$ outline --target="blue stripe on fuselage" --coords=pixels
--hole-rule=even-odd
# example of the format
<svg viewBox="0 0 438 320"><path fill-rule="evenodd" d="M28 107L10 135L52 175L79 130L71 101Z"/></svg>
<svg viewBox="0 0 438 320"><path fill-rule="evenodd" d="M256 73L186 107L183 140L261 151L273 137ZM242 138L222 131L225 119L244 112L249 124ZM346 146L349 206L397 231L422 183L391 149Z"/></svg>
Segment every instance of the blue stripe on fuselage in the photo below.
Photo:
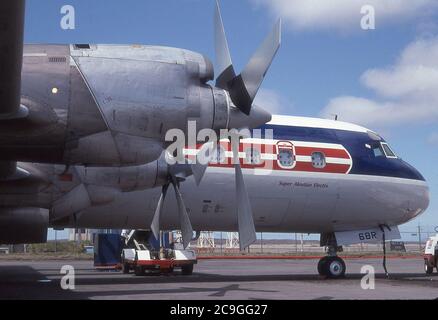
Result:
<svg viewBox="0 0 438 320"><path fill-rule="evenodd" d="M367 133L321 128L286 126L267 124L261 127L263 136L265 128L273 130L275 140L283 140L330 143L343 145L348 151L352 157L353 161L353 167L349 174L371 175L402 178L425 181L424 177L413 167L401 159L392 159L384 157L375 157L373 151L365 146L366 144L375 145L377 142L370 137Z"/></svg>

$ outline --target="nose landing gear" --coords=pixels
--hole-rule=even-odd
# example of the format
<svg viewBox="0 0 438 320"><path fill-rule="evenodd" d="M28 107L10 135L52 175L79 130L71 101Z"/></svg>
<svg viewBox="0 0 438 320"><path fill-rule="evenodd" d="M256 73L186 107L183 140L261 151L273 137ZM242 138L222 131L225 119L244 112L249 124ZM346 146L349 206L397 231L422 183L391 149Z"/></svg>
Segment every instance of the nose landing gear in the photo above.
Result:
<svg viewBox="0 0 438 320"><path fill-rule="evenodd" d="M342 247L338 247L336 241L334 234L321 235L321 244L322 246L326 245L328 249L328 256L324 257L318 262L318 266L317 268L320 275L330 279L339 279L344 277L346 272L346 267L345 263L343 259L337 256L337 251L342 251Z"/></svg>
<svg viewBox="0 0 438 320"><path fill-rule="evenodd" d="M321 258L318 264L318 273L321 275L331 279L337 279L345 277L346 267L344 260L341 258L337 256L328 256Z"/></svg>

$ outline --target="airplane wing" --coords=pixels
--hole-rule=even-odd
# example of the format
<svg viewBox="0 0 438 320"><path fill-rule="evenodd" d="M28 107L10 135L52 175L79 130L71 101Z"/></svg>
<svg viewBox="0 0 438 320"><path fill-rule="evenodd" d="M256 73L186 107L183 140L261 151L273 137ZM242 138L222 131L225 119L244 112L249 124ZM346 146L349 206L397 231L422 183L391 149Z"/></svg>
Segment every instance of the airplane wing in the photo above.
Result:
<svg viewBox="0 0 438 320"><path fill-rule="evenodd" d="M25 107L20 105L21 81L21 75L23 55L23 49L25 5L25 0L4 0L0 2L0 120L6 120L26 117L28 112Z"/></svg>

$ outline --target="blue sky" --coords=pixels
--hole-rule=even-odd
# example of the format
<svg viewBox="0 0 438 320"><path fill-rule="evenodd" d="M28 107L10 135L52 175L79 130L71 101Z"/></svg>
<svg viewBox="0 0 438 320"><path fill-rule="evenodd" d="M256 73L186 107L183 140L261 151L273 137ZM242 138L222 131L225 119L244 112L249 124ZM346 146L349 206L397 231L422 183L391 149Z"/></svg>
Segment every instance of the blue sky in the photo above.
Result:
<svg viewBox="0 0 438 320"><path fill-rule="evenodd" d="M223 17L235 66L240 71L278 18L282 15L284 28L282 47L265 81L258 101L283 114L306 116L328 116L332 112L339 113L339 118L360 123L382 133L399 155L419 169L429 181L431 188L431 206L427 213L402 229L414 230L419 223L430 228L438 225L438 172L434 162L438 157L438 95L434 91L433 85L438 68L438 10L434 0L409 0L393 2L389 0L334 0L329 3L324 0L223 0L221 4ZM214 61L213 20L214 0L129 0L125 1L107 0L28 0L27 7L25 42L30 43L138 43L180 47L204 53ZM376 4L376 30L365 31L360 28L360 8L362 4ZM60 28L61 7L67 4L74 5L76 12L76 29L67 31ZM405 76L415 69L415 76Z"/></svg>

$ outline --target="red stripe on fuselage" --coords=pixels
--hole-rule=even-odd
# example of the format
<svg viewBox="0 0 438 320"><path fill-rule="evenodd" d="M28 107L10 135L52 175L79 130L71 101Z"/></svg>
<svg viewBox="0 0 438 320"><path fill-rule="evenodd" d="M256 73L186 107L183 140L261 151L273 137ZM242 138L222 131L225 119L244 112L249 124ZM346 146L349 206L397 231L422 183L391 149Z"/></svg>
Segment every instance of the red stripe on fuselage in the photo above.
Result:
<svg viewBox="0 0 438 320"><path fill-rule="evenodd" d="M324 168L315 168L311 162L297 161L296 162L293 168L281 168L276 159L272 160L264 160L260 165L248 164L245 159L240 159L241 166L245 169L263 169L279 171L289 171L293 172L298 171L309 172L332 173L336 173L347 174L350 170L353 164L339 164L327 163ZM322 152L326 158L348 159L351 160L349 153L344 149L337 149L325 147L320 147L294 146L295 156L306 156L311 157L314 152ZM247 152L249 148L253 148L263 154L269 154L278 155L277 145L263 144L241 143L239 146L239 152ZM210 163L210 167L229 168L233 168L233 159L230 157L226 157L224 163ZM232 151L230 142L222 141L220 143L224 151ZM192 160L196 160L196 156L191 155L186 157ZM197 145L198 151L203 145ZM286 144L290 141L284 141Z"/></svg>
<svg viewBox="0 0 438 320"><path fill-rule="evenodd" d="M314 147L301 147L297 146L295 147L296 155L303 156L311 156L315 152L321 152L326 156L324 157L335 158L350 159L350 157L348 153L344 150L338 149L320 148Z"/></svg>

